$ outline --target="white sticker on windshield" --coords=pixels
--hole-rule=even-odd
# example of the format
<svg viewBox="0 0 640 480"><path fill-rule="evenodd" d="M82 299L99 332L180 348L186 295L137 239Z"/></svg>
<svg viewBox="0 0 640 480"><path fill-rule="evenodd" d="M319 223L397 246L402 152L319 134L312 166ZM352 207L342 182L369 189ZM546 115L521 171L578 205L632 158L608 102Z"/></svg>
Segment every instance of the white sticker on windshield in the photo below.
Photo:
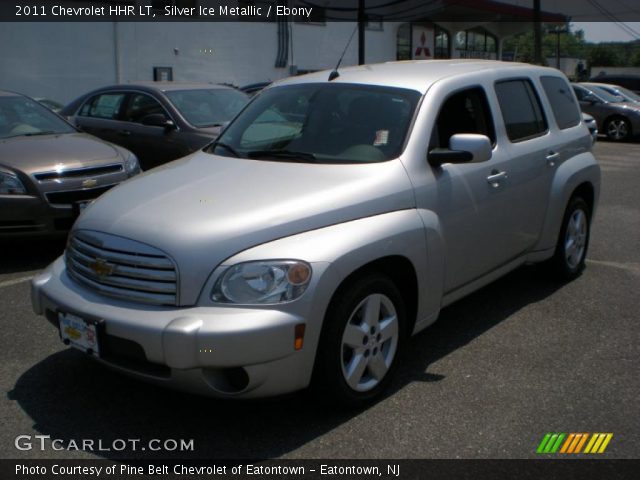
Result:
<svg viewBox="0 0 640 480"><path fill-rule="evenodd" d="M373 145L376 146L385 145L388 143L389 131L387 130L377 130L376 133L375 139Z"/></svg>

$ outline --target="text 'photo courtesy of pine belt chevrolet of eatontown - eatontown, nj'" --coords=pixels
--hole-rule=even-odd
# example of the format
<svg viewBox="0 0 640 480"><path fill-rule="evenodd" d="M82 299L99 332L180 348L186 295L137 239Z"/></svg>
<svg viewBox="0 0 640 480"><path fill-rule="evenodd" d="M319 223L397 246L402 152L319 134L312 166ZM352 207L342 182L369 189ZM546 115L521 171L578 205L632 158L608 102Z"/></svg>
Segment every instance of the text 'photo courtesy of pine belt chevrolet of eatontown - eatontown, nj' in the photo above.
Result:
<svg viewBox="0 0 640 480"><path fill-rule="evenodd" d="M37 0L0 3L0 313L0 385L0 479L58 478L298 478L513 479L528 478L635 479L640 468L640 382L637 375L640 332L640 110L640 7L628 0L228 0L110 1Z"/></svg>

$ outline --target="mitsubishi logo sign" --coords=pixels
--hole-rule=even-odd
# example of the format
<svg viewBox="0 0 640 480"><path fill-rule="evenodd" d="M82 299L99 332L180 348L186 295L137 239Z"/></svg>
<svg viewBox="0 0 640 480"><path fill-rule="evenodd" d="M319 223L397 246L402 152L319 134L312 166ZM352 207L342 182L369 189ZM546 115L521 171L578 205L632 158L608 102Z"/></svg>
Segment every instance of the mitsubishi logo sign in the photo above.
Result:
<svg viewBox="0 0 640 480"><path fill-rule="evenodd" d="M413 59L429 59L434 58L432 54L434 38L434 32L432 28L423 27L414 25L412 39L415 47L413 53Z"/></svg>

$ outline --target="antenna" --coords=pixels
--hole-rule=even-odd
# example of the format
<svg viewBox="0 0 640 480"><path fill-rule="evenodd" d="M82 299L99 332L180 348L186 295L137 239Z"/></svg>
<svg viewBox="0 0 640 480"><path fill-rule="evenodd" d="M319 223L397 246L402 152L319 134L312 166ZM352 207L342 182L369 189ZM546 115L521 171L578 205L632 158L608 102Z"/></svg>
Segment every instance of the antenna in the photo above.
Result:
<svg viewBox="0 0 640 480"><path fill-rule="evenodd" d="M331 72L328 79L330 81L334 80L334 79L339 77L338 69L349 46L358 28L357 24L349 39L341 55L335 68Z"/></svg>

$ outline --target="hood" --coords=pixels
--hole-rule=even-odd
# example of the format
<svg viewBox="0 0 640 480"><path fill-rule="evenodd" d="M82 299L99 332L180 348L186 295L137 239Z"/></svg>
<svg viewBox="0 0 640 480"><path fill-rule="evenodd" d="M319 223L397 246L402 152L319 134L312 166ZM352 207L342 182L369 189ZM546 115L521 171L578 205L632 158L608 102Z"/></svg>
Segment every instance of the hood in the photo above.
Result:
<svg viewBox="0 0 640 480"><path fill-rule="evenodd" d="M38 136L23 136L0 139L0 164L29 174L54 170L62 165L66 168L74 168L91 166L121 160L119 152L115 146L84 133L69 133Z"/></svg>
<svg viewBox="0 0 640 480"><path fill-rule="evenodd" d="M381 163L352 165L293 163L229 158L199 152L152 170L114 188L85 210L73 228L99 231L132 239L163 250L175 260L180 271L181 303L187 305L195 303L202 287L213 269L228 258L253 246L298 233L377 214L413 207L415 202L410 181L400 161L396 160Z"/></svg>
<svg viewBox="0 0 640 480"><path fill-rule="evenodd" d="M616 103L609 103L608 105L620 110L639 112L640 112L640 103L632 102L620 102Z"/></svg>

